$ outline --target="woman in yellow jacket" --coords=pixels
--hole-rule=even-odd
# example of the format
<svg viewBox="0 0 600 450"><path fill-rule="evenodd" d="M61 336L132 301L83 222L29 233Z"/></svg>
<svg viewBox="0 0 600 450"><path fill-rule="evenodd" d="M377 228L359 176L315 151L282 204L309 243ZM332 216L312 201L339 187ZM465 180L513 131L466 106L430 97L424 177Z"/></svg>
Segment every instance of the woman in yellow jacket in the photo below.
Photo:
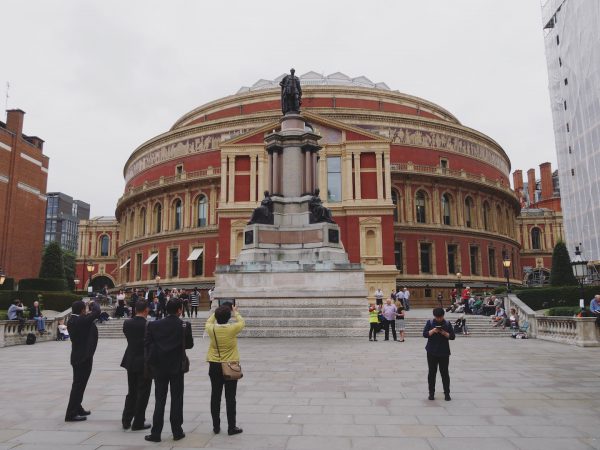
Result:
<svg viewBox="0 0 600 450"><path fill-rule="evenodd" d="M246 324L236 307L220 306L207 320L205 328L207 335L211 338L206 359L209 363L209 374L212 389L211 398L211 413L213 421L213 430L215 434L220 433L220 409L223 387L225 391L226 406L228 425L228 434L232 435L242 433L243 429L236 427L236 400L237 380L224 380L221 363L240 360L237 342L237 336ZM233 312L236 322L229 324Z"/></svg>

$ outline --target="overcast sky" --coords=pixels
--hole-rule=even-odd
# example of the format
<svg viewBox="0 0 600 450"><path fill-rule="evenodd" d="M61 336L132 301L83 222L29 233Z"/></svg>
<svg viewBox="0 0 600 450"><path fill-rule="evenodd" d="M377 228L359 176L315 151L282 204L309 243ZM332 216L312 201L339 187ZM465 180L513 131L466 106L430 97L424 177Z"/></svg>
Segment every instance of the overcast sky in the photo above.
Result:
<svg viewBox="0 0 600 450"><path fill-rule="evenodd" d="M0 89L3 109L6 82L10 82L8 107L26 110L25 133L45 139L45 154L50 157L48 191L61 191L92 204L92 215L111 215L124 187L122 168L130 153L141 143L167 130L181 115L202 104L236 92L241 85L250 85L262 77L272 79L294 66L299 74L313 70L326 75L340 70L352 77L364 75L375 82L384 81L392 89L431 100L453 113L464 125L477 129L499 142L512 160L512 169L536 167L545 160L556 164L539 0L384 0L226 1L157 1L5 0L2 5L2 53L0 59Z"/></svg>

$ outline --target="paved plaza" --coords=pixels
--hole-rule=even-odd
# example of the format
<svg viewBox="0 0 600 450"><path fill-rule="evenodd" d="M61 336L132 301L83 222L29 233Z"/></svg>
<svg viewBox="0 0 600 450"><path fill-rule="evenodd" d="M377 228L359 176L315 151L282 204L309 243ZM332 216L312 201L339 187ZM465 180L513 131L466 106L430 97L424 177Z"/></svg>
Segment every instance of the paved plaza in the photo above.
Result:
<svg viewBox="0 0 600 450"><path fill-rule="evenodd" d="M0 449L87 449L194 448L227 449L442 449L454 448L478 450L493 449L600 449L600 349L575 347L534 340L514 340L510 338L461 338L453 342L451 364L453 401L427 401L425 339L412 338L402 343L340 339L246 339L239 341L245 375L238 389L238 424L245 429L239 436L213 435L209 411L209 382L204 358L208 340L198 339L190 353L192 369L186 376L184 412L186 439L173 442L167 418L161 444L151 444L144 441L144 432L122 431L120 420L126 388L126 373L119 365L125 345L124 339L105 339L100 341L92 375L83 404L93 412L86 423L65 423L63 419L71 380L71 370L68 364L70 343L51 342L0 349L1 366L0 373ZM153 404L152 398L146 416L151 419Z"/></svg>

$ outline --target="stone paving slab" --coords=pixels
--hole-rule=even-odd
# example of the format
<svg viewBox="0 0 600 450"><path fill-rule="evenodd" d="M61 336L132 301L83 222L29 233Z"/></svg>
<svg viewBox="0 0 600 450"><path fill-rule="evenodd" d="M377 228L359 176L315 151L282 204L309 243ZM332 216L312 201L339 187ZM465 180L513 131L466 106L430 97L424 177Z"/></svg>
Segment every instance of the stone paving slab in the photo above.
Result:
<svg viewBox="0 0 600 450"><path fill-rule="evenodd" d="M119 365L125 345L122 339L100 340L84 404L92 413L87 422L66 424L63 419L71 381L71 369L68 363L70 343L48 342L35 345L0 349L0 412L0 449L38 450L51 449L113 450L206 448L214 450L251 449L415 449L467 448L481 450L552 449L600 449L600 348L578 348L545 341L489 338L463 339L453 342L450 369L452 380L452 402L445 402L439 392L435 401L427 400L425 339L409 339L404 343L384 342L372 343L364 339L242 339L240 347L245 375L238 388L238 424L246 430L241 436L213 435L209 408L210 394L207 364L203 361L208 341L199 338L190 353L192 369L186 376L184 411L186 438L175 443L169 431L167 402L165 430L159 445L143 441L144 432L122 431L120 418L127 386L126 373ZM146 419L151 419L154 401L151 397ZM226 424L224 405L222 421Z"/></svg>

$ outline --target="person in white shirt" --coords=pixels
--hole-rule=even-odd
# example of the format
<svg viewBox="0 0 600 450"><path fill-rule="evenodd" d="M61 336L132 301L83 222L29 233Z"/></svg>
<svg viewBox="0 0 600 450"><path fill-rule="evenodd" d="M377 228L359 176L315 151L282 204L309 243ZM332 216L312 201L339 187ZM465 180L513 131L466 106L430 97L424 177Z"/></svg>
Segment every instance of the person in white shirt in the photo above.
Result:
<svg viewBox="0 0 600 450"><path fill-rule="evenodd" d="M404 296L404 300L405 310L408 311L410 310L410 301L409 303L410 295L410 291L406 288L408 287L404 287L403 292Z"/></svg>
<svg viewBox="0 0 600 450"><path fill-rule="evenodd" d="M381 289L382 288L378 288L375 293L376 304L379 305L383 305L383 297L384 295Z"/></svg>
<svg viewBox="0 0 600 450"><path fill-rule="evenodd" d="M58 334L57 339L60 340L67 340L69 339L69 335L68 330L66 325L65 325L63 320L60 320L58 326Z"/></svg>

